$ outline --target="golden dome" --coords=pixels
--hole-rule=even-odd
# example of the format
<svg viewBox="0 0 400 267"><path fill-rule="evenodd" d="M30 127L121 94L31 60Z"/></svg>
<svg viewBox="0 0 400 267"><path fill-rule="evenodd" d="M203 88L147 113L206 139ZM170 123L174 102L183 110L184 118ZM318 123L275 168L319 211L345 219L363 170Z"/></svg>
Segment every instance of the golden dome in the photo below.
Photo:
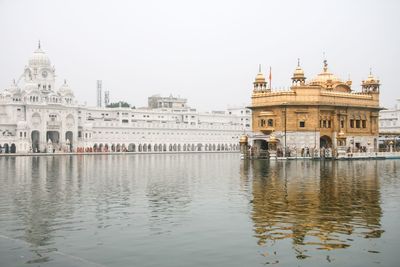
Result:
<svg viewBox="0 0 400 267"><path fill-rule="evenodd" d="M305 80L305 78L303 69L299 66L298 65L294 72L292 79L293 80L295 80L300 79Z"/></svg>
<svg viewBox="0 0 400 267"><path fill-rule="evenodd" d="M327 83L334 84L343 83L340 79L333 74L329 72L327 67L328 65L326 60L324 60L324 65L323 72L322 72L315 77L310 83L310 84L319 85L326 85Z"/></svg>
<svg viewBox="0 0 400 267"><path fill-rule="evenodd" d="M333 83L339 83L343 82L337 77L331 73L325 72L327 73L321 73L316 76L312 81L312 82L323 83L328 82L326 81L331 81Z"/></svg>
<svg viewBox="0 0 400 267"><path fill-rule="evenodd" d="M272 132L269 137L269 138L268 142L271 143L277 143L278 141L276 139L274 132Z"/></svg>
<svg viewBox="0 0 400 267"><path fill-rule="evenodd" d="M265 82L265 78L263 74L261 72L256 75L255 82Z"/></svg>
<svg viewBox="0 0 400 267"><path fill-rule="evenodd" d="M366 82L371 82L369 83L373 82L376 82L377 80L374 76L374 74L373 76L371 72L366 80Z"/></svg>
<svg viewBox="0 0 400 267"><path fill-rule="evenodd" d="M374 81L375 79L375 77L371 74L370 74L367 79L367 81Z"/></svg>
<svg viewBox="0 0 400 267"><path fill-rule="evenodd" d="M293 83L295 83L300 82L301 84L305 83L306 76L305 78L304 73L304 72L302 68L300 66L300 60L298 57L298 63L296 68L291 79L292 79Z"/></svg>
<svg viewBox="0 0 400 267"><path fill-rule="evenodd" d="M293 76L296 77L300 77L304 76L304 72L302 68L300 66L300 60L298 57L298 63Z"/></svg>
<svg viewBox="0 0 400 267"><path fill-rule="evenodd" d="M304 76L304 72L302 68L299 66L297 67L296 68L294 72L294 76Z"/></svg>
<svg viewBox="0 0 400 267"><path fill-rule="evenodd" d="M238 142L243 143L247 143L248 141L248 136L247 135L243 135L240 137L240 141Z"/></svg>
<svg viewBox="0 0 400 267"><path fill-rule="evenodd" d="M259 66L259 71L255 78L255 83L263 83L265 82L265 78L262 72L261 71L261 63Z"/></svg>
<svg viewBox="0 0 400 267"><path fill-rule="evenodd" d="M380 81L373 75L371 69L370 72L366 80L361 82L364 84L379 84Z"/></svg>

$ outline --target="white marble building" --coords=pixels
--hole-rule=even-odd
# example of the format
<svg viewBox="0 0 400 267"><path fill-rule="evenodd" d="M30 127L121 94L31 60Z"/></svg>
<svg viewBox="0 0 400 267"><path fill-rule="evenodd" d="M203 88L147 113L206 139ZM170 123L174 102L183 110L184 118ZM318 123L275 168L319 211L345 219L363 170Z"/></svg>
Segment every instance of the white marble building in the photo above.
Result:
<svg viewBox="0 0 400 267"><path fill-rule="evenodd" d="M400 151L400 99L397 99L395 105L392 109L388 109L380 111L379 116L380 131L379 136L379 145L382 151L383 150L389 151L393 150Z"/></svg>
<svg viewBox="0 0 400 267"><path fill-rule="evenodd" d="M389 109L380 111L379 116L380 132L381 134L390 133L398 133L400 136L400 99L397 99L396 104L393 109Z"/></svg>
<svg viewBox="0 0 400 267"><path fill-rule="evenodd" d="M229 107L228 110L228 114L238 116L240 119L240 121L242 124L243 129L245 129L246 133L250 133L252 128L252 120L251 111L249 108L243 107Z"/></svg>
<svg viewBox="0 0 400 267"><path fill-rule="evenodd" d="M0 92L0 152L7 153L52 152L85 151L108 152L112 151L149 152L219 151L235 151L239 149L238 143L240 135L246 131L250 131L251 125L243 121L243 114L235 115L232 111L206 112L200 112L186 106L186 99L170 97L156 99L153 97L148 101L159 106L135 109L129 108L108 108L90 107L79 105L74 97L73 91L65 81L60 88L55 89L55 70L40 44L25 67L24 72L20 79L8 88ZM162 101L175 102L166 104Z"/></svg>

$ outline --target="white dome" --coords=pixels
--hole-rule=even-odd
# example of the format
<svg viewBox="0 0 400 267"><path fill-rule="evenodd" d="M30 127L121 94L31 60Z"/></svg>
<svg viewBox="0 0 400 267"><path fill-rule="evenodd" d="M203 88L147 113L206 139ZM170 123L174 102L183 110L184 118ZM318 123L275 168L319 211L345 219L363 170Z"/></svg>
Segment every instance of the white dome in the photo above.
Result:
<svg viewBox="0 0 400 267"><path fill-rule="evenodd" d="M49 58L43 50L41 50L40 46L40 42L38 47L32 56L29 60L29 65L31 66L50 67L50 60Z"/></svg>
<svg viewBox="0 0 400 267"><path fill-rule="evenodd" d="M21 93L21 89L15 84L15 80L10 87L11 88L7 89L9 91L14 94L16 94Z"/></svg>
<svg viewBox="0 0 400 267"><path fill-rule="evenodd" d="M65 96L67 95L72 96L74 95L73 92L67 83L65 79L64 82L62 86L60 87L59 91L58 91L60 95Z"/></svg>
<svg viewBox="0 0 400 267"><path fill-rule="evenodd" d="M3 96L4 97L12 97L12 93L8 90L7 89L5 90L1 93Z"/></svg>

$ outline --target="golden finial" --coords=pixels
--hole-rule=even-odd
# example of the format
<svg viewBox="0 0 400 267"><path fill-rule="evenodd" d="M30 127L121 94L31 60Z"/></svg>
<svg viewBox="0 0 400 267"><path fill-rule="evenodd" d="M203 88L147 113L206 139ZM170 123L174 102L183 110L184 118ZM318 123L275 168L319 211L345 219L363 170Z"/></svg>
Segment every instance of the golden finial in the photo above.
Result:
<svg viewBox="0 0 400 267"><path fill-rule="evenodd" d="M297 66L300 67L300 58L297 59L298 63Z"/></svg>
<svg viewBox="0 0 400 267"><path fill-rule="evenodd" d="M323 62L324 64L324 72L327 72L328 66L327 60L325 58Z"/></svg>
<svg viewBox="0 0 400 267"><path fill-rule="evenodd" d="M259 64L259 73L261 73L261 64Z"/></svg>

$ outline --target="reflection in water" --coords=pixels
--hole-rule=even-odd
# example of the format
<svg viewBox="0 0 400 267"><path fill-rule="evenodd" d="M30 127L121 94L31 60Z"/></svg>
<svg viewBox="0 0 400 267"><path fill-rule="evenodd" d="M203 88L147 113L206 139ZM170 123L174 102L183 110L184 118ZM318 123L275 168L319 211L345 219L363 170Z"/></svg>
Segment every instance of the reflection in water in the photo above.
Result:
<svg viewBox="0 0 400 267"><path fill-rule="evenodd" d="M379 262L384 266L397 266L397 248L400 240L398 231L400 190L400 161L299 161L277 162L240 160L237 154L200 153L179 155L120 155L0 157L0 266L12 266L116 266L227 266L231 267L254 266L277 263L281 266L321 266L332 261L338 266L346 265L349 258L355 258L353 266L367 266Z"/></svg>
<svg viewBox="0 0 400 267"><path fill-rule="evenodd" d="M347 162L330 161L324 162L303 161L271 162L259 160L252 161L250 165L243 161L252 170L244 170L243 175L251 171L253 180L253 207L252 218L254 222L254 230L260 246L273 246L280 240L291 239L294 251L299 259L309 257L305 252L310 249L329 250L340 248L345 248L351 245L352 236L361 236L365 238L379 238L383 232L380 221L382 213L380 206L379 178L377 172L376 162L367 163L355 161Z"/></svg>
<svg viewBox="0 0 400 267"><path fill-rule="evenodd" d="M221 164L212 159L215 155L170 155L116 156L105 155L89 156L56 156L14 157L0 158L0 169L7 171L6 175L1 177L2 186L0 197L0 212L1 232L6 231L10 237L25 241L30 247L34 257L25 263L42 263L52 260L47 254L59 250L59 240L68 239L73 232L84 232L95 227L93 235L100 239L117 228L124 231L134 228L157 235L170 232L172 228L183 224L188 211L192 196L192 190L196 183L192 179L197 179L210 169L215 174L226 172L222 169L216 170ZM224 164L231 164L230 158L226 158ZM98 241L98 245L104 241Z"/></svg>
<svg viewBox="0 0 400 267"><path fill-rule="evenodd" d="M190 188L191 178L185 175L185 159L176 155L172 155L169 157L160 158L156 163L153 158L149 158L154 162L149 162L149 166L157 165L159 167L155 169L148 169L145 175L147 177L146 196L148 200L148 206L150 214L149 221L150 227L150 231L155 234L161 234L172 231L169 228L182 224L184 220L184 214L188 212L188 205L191 201L191 186ZM166 221L168 225L165 227Z"/></svg>
<svg viewBox="0 0 400 267"><path fill-rule="evenodd" d="M12 158L6 159L13 162L11 168L19 172L17 175L8 177L13 180L10 184L17 183L18 186L12 187L15 191L9 196L13 201L15 218L10 218L9 222L17 226L11 230L23 235L15 237L24 240L30 244L33 250L39 258L27 262L32 263L46 262L48 258L41 255L45 253L58 250L54 245L53 235L55 231L68 228L68 222L71 221L73 210L69 200L73 185L71 177L71 173L65 170L66 165L71 165L71 158L67 158L51 157L47 158L41 157L32 157L32 161L22 161L18 158ZM64 221L59 224L59 220ZM23 228L18 227L23 226Z"/></svg>

